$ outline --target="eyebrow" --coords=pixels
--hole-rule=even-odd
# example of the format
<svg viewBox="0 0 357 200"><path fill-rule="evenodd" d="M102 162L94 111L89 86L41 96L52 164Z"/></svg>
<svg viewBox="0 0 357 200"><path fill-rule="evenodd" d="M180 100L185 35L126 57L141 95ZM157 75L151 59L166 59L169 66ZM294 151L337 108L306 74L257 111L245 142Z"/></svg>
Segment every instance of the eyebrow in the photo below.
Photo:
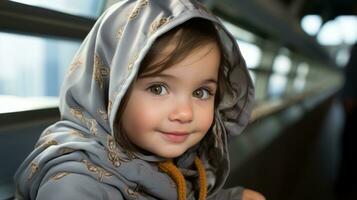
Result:
<svg viewBox="0 0 357 200"><path fill-rule="evenodd" d="M176 79L178 78L174 76L169 74L164 74L160 73L158 74L151 74L140 76L139 75L139 79L141 78L145 79L143 78L161 77L171 79ZM212 83L217 84L217 80L214 78L209 78L204 80L203 79L202 83Z"/></svg>

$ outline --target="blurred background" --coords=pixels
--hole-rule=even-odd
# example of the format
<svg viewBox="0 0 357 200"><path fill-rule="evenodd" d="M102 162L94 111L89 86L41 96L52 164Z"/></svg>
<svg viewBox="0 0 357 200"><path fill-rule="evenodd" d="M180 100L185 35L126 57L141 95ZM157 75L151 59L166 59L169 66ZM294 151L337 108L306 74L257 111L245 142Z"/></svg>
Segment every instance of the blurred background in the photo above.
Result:
<svg viewBox="0 0 357 200"><path fill-rule="evenodd" d="M352 47L357 41L357 0L200 0L212 12L218 16L235 37L248 66L256 89L256 102L250 124L244 133L230 141L231 165L231 175L225 187L239 185L262 192L269 200L321 199L325 200L348 199L357 199L357 167L354 163L357 151L354 147L356 128L356 103L357 73L356 48ZM12 178L15 171L21 162L32 149L42 130L49 125L59 119L58 104L58 95L65 72L82 41L102 12L118 0L0 0L0 195L0 199L12 199L14 188Z"/></svg>

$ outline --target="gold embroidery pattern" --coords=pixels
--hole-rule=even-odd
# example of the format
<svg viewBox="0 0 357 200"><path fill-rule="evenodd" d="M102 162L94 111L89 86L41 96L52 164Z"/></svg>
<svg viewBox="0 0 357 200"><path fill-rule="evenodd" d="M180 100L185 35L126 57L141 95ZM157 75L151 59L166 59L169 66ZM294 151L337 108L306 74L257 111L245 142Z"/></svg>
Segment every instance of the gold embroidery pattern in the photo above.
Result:
<svg viewBox="0 0 357 200"><path fill-rule="evenodd" d="M45 149L53 145L58 145L58 142L54 140L51 140L47 141L40 146Z"/></svg>
<svg viewBox="0 0 357 200"><path fill-rule="evenodd" d="M88 126L90 130L90 132L94 135L98 134L97 133L97 126L98 124L96 120L94 119L86 119L87 128Z"/></svg>
<svg viewBox="0 0 357 200"><path fill-rule="evenodd" d="M122 161L129 161L126 159L120 158L119 152L117 148L116 143L114 138L110 136L108 136L107 144L108 148L107 152L108 154L108 158L111 162L113 166L118 167L120 166Z"/></svg>
<svg viewBox="0 0 357 200"><path fill-rule="evenodd" d="M133 54L135 55L130 59L128 66L128 71L127 78L129 76L133 68L134 64L137 59L139 55L138 51L137 53Z"/></svg>
<svg viewBox="0 0 357 200"><path fill-rule="evenodd" d="M111 100L109 100L108 105L107 111L108 109L107 113L108 111L108 116L109 116L112 109L112 106L113 104Z"/></svg>
<svg viewBox="0 0 357 200"><path fill-rule="evenodd" d="M102 117L106 122L108 119L108 115L106 111L99 109L97 111Z"/></svg>
<svg viewBox="0 0 357 200"><path fill-rule="evenodd" d="M80 137L85 137L84 134L80 132L75 130L71 130L69 133L70 135Z"/></svg>
<svg viewBox="0 0 357 200"><path fill-rule="evenodd" d="M76 58L72 64L71 64L69 69L67 73L67 75L69 75L83 64L82 60L80 59L82 58L77 57L79 58Z"/></svg>
<svg viewBox="0 0 357 200"><path fill-rule="evenodd" d="M105 79L109 77L110 73L110 69L104 65L100 57L96 54L94 60L94 68L93 79L98 83L100 88L103 89L104 87Z"/></svg>
<svg viewBox="0 0 357 200"><path fill-rule="evenodd" d="M107 105L108 112L107 110L108 114L108 118L109 117L112 111L113 105L113 100L115 100L115 99L118 94L117 90L116 92L115 90L112 95L111 93L111 97L109 97L108 106Z"/></svg>
<svg viewBox="0 0 357 200"><path fill-rule="evenodd" d="M44 142L40 143L35 146L35 148L39 148L46 149L50 146L54 145L58 145L58 142L54 140L47 140Z"/></svg>
<svg viewBox="0 0 357 200"><path fill-rule="evenodd" d="M124 28L122 27L120 27L117 32L116 37L118 40L121 39L121 38L123 34Z"/></svg>
<svg viewBox="0 0 357 200"><path fill-rule="evenodd" d="M103 179L103 177L108 177L112 176L112 173L109 172L103 168L95 165L87 160L82 160L82 161L86 166L89 171L95 173L97 176L97 180L101 182Z"/></svg>
<svg viewBox="0 0 357 200"><path fill-rule="evenodd" d="M85 119L82 112L79 108L70 108L70 112L72 115L83 123L85 123Z"/></svg>
<svg viewBox="0 0 357 200"><path fill-rule="evenodd" d="M36 172L37 172L39 168L37 164L32 162L30 166L30 173L28 179L28 180L32 180L31 179Z"/></svg>
<svg viewBox="0 0 357 200"><path fill-rule="evenodd" d="M71 153L77 150L71 148L65 147L66 148L62 148L60 151L61 156L63 154L65 154Z"/></svg>
<svg viewBox="0 0 357 200"><path fill-rule="evenodd" d="M70 174L69 172L60 172L51 177L52 180L56 180L56 181Z"/></svg>
<svg viewBox="0 0 357 200"><path fill-rule="evenodd" d="M138 192L128 187L125 189L126 192L129 197L129 198L133 199L137 199L138 197Z"/></svg>
<svg viewBox="0 0 357 200"><path fill-rule="evenodd" d="M131 20L132 20L137 17L139 13L143 8L147 6L148 2L148 0L140 0L138 4L133 10L130 15L128 19Z"/></svg>
<svg viewBox="0 0 357 200"><path fill-rule="evenodd" d="M96 135L97 131L97 126L98 124L95 119L89 119L85 118L81 110L77 108L70 108L70 111L73 116L79 120L89 128L91 133L94 135Z"/></svg>
<svg viewBox="0 0 357 200"><path fill-rule="evenodd" d="M155 32L161 27L169 22L171 18L169 17L163 17L161 18L160 18L152 23L150 29L149 33L152 34Z"/></svg>

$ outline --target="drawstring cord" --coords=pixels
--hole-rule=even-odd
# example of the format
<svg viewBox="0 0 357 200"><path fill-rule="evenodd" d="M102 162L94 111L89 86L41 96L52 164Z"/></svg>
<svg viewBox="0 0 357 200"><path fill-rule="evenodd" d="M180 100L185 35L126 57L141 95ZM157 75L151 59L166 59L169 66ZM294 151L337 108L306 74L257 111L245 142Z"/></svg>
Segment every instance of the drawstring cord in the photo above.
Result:
<svg viewBox="0 0 357 200"><path fill-rule="evenodd" d="M183 175L177 167L173 164L172 160L168 160L163 162L159 163L159 168L164 172L168 174L175 182L177 186L178 198L178 200L186 200L186 195L187 191L186 187L186 183L185 179ZM199 176L199 183L200 187L199 194L199 200L205 200L207 195L206 176L205 169L203 164L201 160L197 157L196 157L194 162L198 172Z"/></svg>

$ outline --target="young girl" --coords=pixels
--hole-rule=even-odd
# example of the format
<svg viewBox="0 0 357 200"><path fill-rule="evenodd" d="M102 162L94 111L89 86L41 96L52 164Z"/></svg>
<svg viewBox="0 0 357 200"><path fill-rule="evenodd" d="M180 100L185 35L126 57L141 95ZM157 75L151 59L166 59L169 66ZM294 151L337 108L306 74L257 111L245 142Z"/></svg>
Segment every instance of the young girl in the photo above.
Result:
<svg viewBox="0 0 357 200"><path fill-rule="evenodd" d="M151 0L123 0L108 9L99 19L81 46L72 64L69 69L60 94L60 104L61 120L48 128L43 132L34 150L19 168L15 176L17 199L177 199L265 199L258 193L240 188L222 189L229 172L229 161L227 145L230 136L240 134L247 124L252 107L254 95L254 90L243 59L234 39L224 28L217 18L212 15L197 2L186 0L157 1Z"/></svg>

